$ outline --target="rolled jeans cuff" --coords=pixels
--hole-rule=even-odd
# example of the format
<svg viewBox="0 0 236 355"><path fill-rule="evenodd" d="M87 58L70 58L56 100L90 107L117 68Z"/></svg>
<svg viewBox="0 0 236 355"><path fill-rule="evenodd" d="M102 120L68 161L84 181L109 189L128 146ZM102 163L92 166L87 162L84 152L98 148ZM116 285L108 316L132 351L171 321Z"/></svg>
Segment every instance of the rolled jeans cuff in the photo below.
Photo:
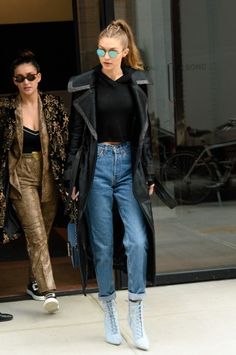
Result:
<svg viewBox="0 0 236 355"><path fill-rule="evenodd" d="M146 294L145 293L137 294L136 294L129 292L128 295L128 299L131 301L141 301L145 298Z"/></svg>
<svg viewBox="0 0 236 355"><path fill-rule="evenodd" d="M111 295L105 296L98 296L99 300L102 301L110 301L115 299L116 298L116 294L114 291Z"/></svg>

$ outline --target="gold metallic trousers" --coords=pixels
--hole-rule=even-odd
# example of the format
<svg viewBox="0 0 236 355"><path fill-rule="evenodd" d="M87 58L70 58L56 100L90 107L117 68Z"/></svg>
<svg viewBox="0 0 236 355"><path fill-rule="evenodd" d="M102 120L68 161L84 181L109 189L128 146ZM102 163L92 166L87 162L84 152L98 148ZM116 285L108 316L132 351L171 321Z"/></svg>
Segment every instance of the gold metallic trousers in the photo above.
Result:
<svg viewBox="0 0 236 355"><path fill-rule="evenodd" d="M51 173L48 174L47 182L48 196L48 202L42 203L41 200L42 174L42 160L41 153L37 152L32 152L35 153L24 154L17 166L17 175L19 179L22 197L22 199L14 199L14 191L10 191L10 197L12 198L12 202L22 226L25 234L27 244L27 248L30 261L30 281L37 280L40 293L45 293L57 289L54 281L48 246L48 239L50 232L56 213L58 199L53 178Z"/></svg>

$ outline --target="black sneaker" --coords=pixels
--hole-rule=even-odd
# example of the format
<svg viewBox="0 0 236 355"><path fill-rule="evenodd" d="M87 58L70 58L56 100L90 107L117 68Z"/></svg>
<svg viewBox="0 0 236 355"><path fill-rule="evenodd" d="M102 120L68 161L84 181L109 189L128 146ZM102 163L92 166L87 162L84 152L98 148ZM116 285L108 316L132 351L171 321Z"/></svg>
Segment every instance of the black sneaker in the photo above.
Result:
<svg viewBox="0 0 236 355"><path fill-rule="evenodd" d="M32 281L34 282L29 283L27 288L26 293L31 296L34 300L40 301L44 301L45 300L45 296L38 291L38 285L36 281Z"/></svg>
<svg viewBox="0 0 236 355"><path fill-rule="evenodd" d="M44 310L48 312L49 313L54 313L58 311L59 309L59 303L56 297L55 293L52 292L45 295L45 301L43 305Z"/></svg>
<svg viewBox="0 0 236 355"><path fill-rule="evenodd" d="M11 314L3 313L0 312L0 322L9 321L13 319L13 316Z"/></svg>

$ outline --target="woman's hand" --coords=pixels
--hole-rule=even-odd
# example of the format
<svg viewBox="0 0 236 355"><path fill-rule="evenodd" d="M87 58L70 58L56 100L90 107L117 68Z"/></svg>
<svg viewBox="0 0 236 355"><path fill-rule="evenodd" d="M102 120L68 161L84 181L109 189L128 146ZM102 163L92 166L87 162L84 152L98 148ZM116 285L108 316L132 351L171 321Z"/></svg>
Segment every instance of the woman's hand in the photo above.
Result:
<svg viewBox="0 0 236 355"><path fill-rule="evenodd" d="M152 184L148 186L148 191L150 197L154 192L155 184Z"/></svg>
<svg viewBox="0 0 236 355"><path fill-rule="evenodd" d="M78 190L76 193L76 187L74 186L72 190L71 198L72 200L76 200L77 201L78 200L79 192Z"/></svg>

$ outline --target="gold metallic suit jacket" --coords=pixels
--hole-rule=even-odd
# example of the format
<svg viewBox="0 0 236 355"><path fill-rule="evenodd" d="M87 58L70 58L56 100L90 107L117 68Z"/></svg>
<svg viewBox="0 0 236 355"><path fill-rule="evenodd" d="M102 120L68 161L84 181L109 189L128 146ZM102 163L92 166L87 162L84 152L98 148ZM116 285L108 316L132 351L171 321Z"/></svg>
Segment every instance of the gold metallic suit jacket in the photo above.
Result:
<svg viewBox="0 0 236 355"><path fill-rule="evenodd" d="M47 202L47 176L50 168L52 171L57 188L63 200L65 198L62 178L64 170L64 165L66 157L66 146L68 138L68 128L69 116L65 110L64 105L60 97L44 93L39 93L40 121L39 127L43 160L42 193L42 202ZM20 99L18 95L14 95L0 98L0 228L4 229L4 225L6 221L6 203L7 189L10 183L14 193L10 198L21 198L20 186L16 172L16 168L17 164L21 158L23 149L23 126L22 124ZM6 232L3 238L7 239Z"/></svg>

